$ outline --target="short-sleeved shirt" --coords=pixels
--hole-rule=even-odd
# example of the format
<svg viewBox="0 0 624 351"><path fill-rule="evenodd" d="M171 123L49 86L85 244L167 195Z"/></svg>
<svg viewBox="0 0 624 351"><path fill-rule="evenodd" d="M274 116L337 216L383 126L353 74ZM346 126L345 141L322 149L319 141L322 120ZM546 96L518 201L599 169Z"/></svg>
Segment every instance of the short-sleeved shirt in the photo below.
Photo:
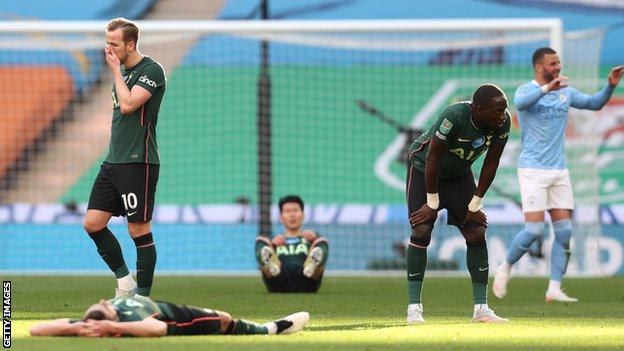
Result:
<svg viewBox="0 0 624 351"><path fill-rule="evenodd" d="M109 146L109 153L105 161L112 164L125 163L140 163L159 164L158 148L156 138L156 127L159 110L166 88L166 78L162 65L146 55L141 61L131 68L121 67L121 73L127 87L131 90L136 84L150 92L151 96L143 105L133 112L127 115L122 115L115 85L112 90L113 110L112 117L111 138Z"/></svg>
<svg viewBox="0 0 624 351"><path fill-rule="evenodd" d="M117 298L108 300L114 307L117 311L119 322L126 322L141 321L146 318L151 317L167 323L167 335L195 335L220 334L220 322L221 318L216 311L209 309L172 303L164 301L154 301L148 298L137 297Z"/></svg>
<svg viewBox="0 0 624 351"><path fill-rule="evenodd" d="M505 110L506 118L502 126L494 129L479 129L474 125L470 108L472 102L464 101L451 105L444 109L434 124L410 145L410 164L420 171L425 172L425 161L431 138L448 143L448 152L441 157L439 168L439 178L452 178L461 176L468 172L476 159L492 145L504 143L508 140L511 122L511 115Z"/></svg>

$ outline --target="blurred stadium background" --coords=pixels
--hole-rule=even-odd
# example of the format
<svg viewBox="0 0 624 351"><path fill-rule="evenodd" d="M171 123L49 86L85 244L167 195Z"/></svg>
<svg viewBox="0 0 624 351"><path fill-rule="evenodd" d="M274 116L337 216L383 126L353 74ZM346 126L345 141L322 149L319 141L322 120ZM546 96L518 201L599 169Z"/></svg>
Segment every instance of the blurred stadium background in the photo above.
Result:
<svg viewBox="0 0 624 351"><path fill-rule="evenodd" d="M158 138L162 163L154 222L154 233L159 255L156 273L254 273L253 241L257 234L280 231L275 205L270 209L271 229L258 204L269 194L271 203L287 193L300 194L306 202L307 225L330 238L329 271L367 272L404 269L403 244L409 235L403 189L405 168L400 155L408 135L385 122L389 118L415 132L428 126L442 108L452 102L469 98L475 86L489 81L501 85L510 97L518 85L532 78L530 55L536 48L550 44L548 31L472 31L468 28L458 33L396 31L392 32L274 33L263 35L248 33L179 33L168 35L146 30L138 43L142 52L163 63L168 76L168 88L159 117ZM103 60L104 24L100 32L77 34L3 32L0 36L0 241L0 273L103 273L108 272L80 223L95 175L107 151L110 125L110 75ZM587 92L604 85L610 67L621 63L624 6L616 1L544 1L448 0L432 2L398 0L308 0L296 1L270 0L270 18L280 21L299 20L399 19L560 18L563 26L564 71L573 78L573 84ZM624 90L619 87L609 105L597 113L575 113L568 132L570 165L573 170L580 228L570 273L584 275L624 275L624 240L621 233L624 219ZM50 8L45 0L0 3L2 24L24 20L107 20L118 15L137 20L256 20L260 16L256 0L205 1L141 0L132 1L104 0L91 4L76 0L65 0ZM493 189L488 195L490 262L493 267L503 259L508 243L521 225L515 169L519 133L516 125ZM464 271L464 240L451 228L440 227L429 250L431 267L439 270ZM258 123L260 101L261 40L269 41L271 177L262 172L260 138L267 136L267 124ZM110 225L122 243L127 262L134 262L134 251L122 218ZM547 261L525 257L516 272L529 275L547 275Z"/></svg>

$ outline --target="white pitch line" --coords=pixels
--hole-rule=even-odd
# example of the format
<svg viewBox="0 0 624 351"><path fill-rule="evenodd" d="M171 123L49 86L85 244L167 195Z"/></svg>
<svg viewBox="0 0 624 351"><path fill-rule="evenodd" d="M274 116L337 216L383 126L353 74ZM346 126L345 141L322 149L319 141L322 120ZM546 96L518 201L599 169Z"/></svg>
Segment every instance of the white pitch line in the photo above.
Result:
<svg viewBox="0 0 624 351"><path fill-rule="evenodd" d="M376 176L383 182L390 187L404 192L405 184L405 180L399 178L391 172L390 165L400 153L405 142L406 136L404 133L400 133L395 138L377 158L374 165L374 171ZM425 105L412 119L408 125L415 128L422 127L428 118L434 115L439 106L443 104L456 89L458 85L456 80L450 80L445 82Z"/></svg>

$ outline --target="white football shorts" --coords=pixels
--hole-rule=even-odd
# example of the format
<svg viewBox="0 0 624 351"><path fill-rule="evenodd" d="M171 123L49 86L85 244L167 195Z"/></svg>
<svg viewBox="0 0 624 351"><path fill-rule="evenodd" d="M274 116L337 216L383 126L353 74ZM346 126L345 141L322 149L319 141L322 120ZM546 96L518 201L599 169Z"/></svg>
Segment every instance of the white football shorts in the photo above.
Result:
<svg viewBox="0 0 624 351"><path fill-rule="evenodd" d="M518 168L518 176L521 195L522 209L523 213L541 211L553 209L574 209L574 201L571 182L568 169L558 170L550 170L530 168Z"/></svg>

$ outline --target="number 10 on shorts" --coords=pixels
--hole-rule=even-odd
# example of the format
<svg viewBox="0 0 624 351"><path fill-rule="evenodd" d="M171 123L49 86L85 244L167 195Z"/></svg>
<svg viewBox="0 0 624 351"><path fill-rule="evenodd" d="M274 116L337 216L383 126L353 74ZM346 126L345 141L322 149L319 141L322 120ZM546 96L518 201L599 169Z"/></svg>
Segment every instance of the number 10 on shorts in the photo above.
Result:
<svg viewBox="0 0 624 351"><path fill-rule="evenodd" d="M125 210L127 211L132 210L137 208L138 202L137 197L135 193L129 193L127 194L123 194L121 195L124 205Z"/></svg>

